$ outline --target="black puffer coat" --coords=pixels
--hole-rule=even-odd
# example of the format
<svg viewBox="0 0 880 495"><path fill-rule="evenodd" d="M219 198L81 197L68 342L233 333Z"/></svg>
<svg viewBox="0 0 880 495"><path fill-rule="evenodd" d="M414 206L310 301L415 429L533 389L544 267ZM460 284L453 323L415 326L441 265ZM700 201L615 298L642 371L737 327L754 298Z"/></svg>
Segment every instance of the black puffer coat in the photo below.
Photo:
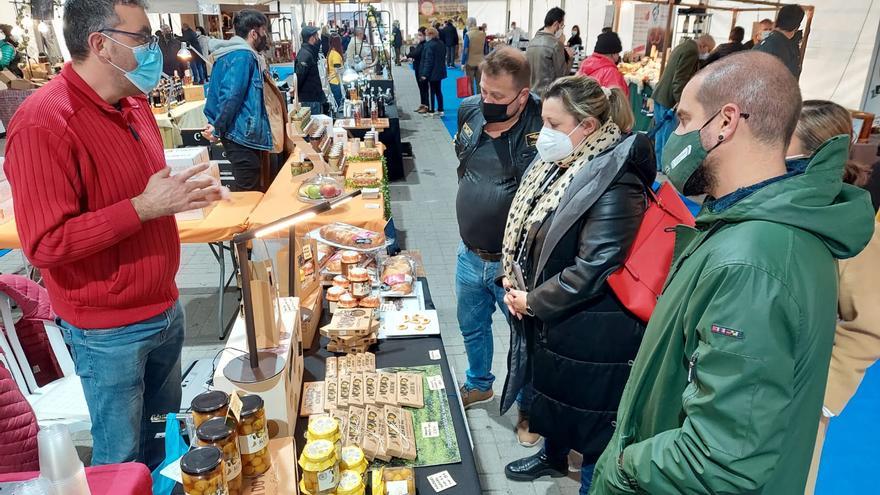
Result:
<svg viewBox="0 0 880 495"><path fill-rule="evenodd" d="M528 304L536 316L513 320L512 337L508 376L501 406L506 410L513 402L524 381L531 374L535 395L529 413L531 431L561 442L584 455L584 463L595 463L611 437L618 404L644 332L643 324L622 307L606 283L608 276L619 268L625 260L647 207L646 187L651 187L655 174L655 162L650 140L641 133L624 139L613 149L595 158L590 165L606 172L604 176L587 178L583 168L569 187L556 212L529 231L522 268L529 291ZM591 191L604 181L606 188Z"/></svg>

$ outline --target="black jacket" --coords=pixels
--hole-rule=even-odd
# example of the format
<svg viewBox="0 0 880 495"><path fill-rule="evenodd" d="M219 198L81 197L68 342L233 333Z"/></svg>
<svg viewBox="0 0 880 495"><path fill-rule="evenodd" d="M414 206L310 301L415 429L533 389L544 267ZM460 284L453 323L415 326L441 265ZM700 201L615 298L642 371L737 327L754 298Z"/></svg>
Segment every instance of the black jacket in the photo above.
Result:
<svg viewBox="0 0 880 495"><path fill-rule="evenodd" d="M392 31L393 37L393 41L392 46L398 48L402 47L403 41L403 37L400 28L395 26Z"/></svg>
<svg viewBox="0 0 880 495"><path fill-rule="evenodd" d="M455 46L459 44L459 37L457 28L451 24L446 24L440 31L440 38L445 46Z"/></svg>
<svg viewBox="0 0 880 495"><path fill-rule="evenodd" d="M320 37L321 41L320 42L320 50L326 58L330 51L330 36L322 34Z"/></svg>
<svg viewBox="0 0 880 495"><path fill-rule="evenodd" d="M181 47L180 39L173 35L161 35L158 40L158 45L163 55L163 73L169 76L173 76L175 71L179 71L179 76L184 76L183 72L186 68L186 64L178 59L177 54Z"/></svg>
<svg viewBox="0 0 880 495"><path fill-rule="evenodd" d="M427 41L423 47L419 66L420 68L418 73L420 78L425 77L429 81L440 81L447 78L445 54L445 45L438 39Z"/></svg>
<svg viewBox="0 0 880 495"><path fill-rule="evenodd" d="M411 47L407 57L413 61L412 66L416 74L417 80L421 69L421 62L423 50L426 43L426 41L422 41Z"/></svg>
<svg viewBox="0 0 880 495"><path fill-rule="evenodd" d="M756 50L774 55L780 59L792 73L798 79L801 72L800 58L799 36L790 39L782 33L778 31L773 31L765 40L755 47Z"/></svg>
<svg viewBox="0 0 880 495"><path fill-rule="evenodd" d="M746 49L746 45L741 43L729 42L720 45L713 50L705 62L705 65L710 64L724 57Z"/></svg>
<svg viewBox="0 0 880 495"><path fill-rule="evenodd" d="M519 390L516 381L531 374L535 394L529 413L531 431L564 443L584 455L584 463L595 463L611 437L618 405L644 332L644 326L621 305L606 283L607 277L622 265L634 240L647 206L646 188L652 184L655 174L655 161L650 140L642 133L624 139L613 149L594 159L590 167L607 167L609 184L593 203L586 199L591 184L600 180L587 180L583 171L572 183L555 213L528 231L522 268L529 291L528 302L535 316L512 321L512 336L508 378L505 384L501 407L511 404ZM528 356L513 355L526 349Z"/></svg>
<svg viewBox="0 0 880 495"><path fill-rule="evenodd" d="M318 67L319 53L319 46L305 43L297 54L295 66L295 70L297 77L298 94L300 102L326 102L326 96L323 90L322 83Z"/></svg>

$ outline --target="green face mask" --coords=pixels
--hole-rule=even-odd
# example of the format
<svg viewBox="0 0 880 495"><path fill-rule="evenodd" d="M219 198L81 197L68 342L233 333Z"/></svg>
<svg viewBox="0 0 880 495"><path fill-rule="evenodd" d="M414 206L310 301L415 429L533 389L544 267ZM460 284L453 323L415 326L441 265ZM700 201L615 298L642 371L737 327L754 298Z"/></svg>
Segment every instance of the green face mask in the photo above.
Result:
<svg viewBox="0 0 880 495"><path fill-rule="evenodd" d="M688 182L701 166L710 152L723 143L723 137L719 137L718 141L711 149L707 150L703 147L701 140L701 131L711 123L720 112L720 109L699 129L680 135L673 132L668 139L662 154L662 167L669 180L678 191L686 195L690 193L685 191Z"/></svg>

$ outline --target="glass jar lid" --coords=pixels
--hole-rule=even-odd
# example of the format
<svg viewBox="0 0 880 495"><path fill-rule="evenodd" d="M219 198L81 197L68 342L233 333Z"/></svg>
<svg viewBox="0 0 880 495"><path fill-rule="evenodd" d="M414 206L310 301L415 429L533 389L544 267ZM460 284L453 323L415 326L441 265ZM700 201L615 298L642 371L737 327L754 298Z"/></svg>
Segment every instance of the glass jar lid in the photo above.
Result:
<svg viewBox="0 0 880 495"><path fill-rule="evenodd" d="M197 429L197 437L204 442L214 442L226 439L232 435L235 430L233 420L222 417L216 417L203 422Z"/></svg>
<svg viewBox="0 0 880 495"><path fill-rule="evenodd" d="M203 413L209 413L228 406L229 404L229 397L224 391L214 390L197 395L191 402L191 409L196 412Z"/></svg>
<svg viewBox="0 0 880 495"><path fill-rule="evenodd" d="M314 421L311 421L308 427L308 431L310 435L317 438L321 438L334 435L339 432L339 426L335 419L328 416L316 418Z"/></svg>
<svg viewBox="0 0 880 495"><path fill-rule="evenodd" d="M321 463L330 459L335 452L335 446L330 440L317 440L308 443L305 447L303 453L303 457L306 462L313 463Z"/></svg>
<svg viewBox="0 0 880 495"><path fill-rule="evenodd" d="M362 476L354 471L349 470L341 472L340 479L337 489L337 495L356 495L363 494L365 488Z"/></svg>
<svg viewBox="0 0 880 495"><path fill-rule="evenodd" d="M341 455L342 461L346 469L352 469L363 463L365 460L365 456L363 450L359 447L355 445L350 445L342 448Z"/></svg>
<svg viewBox="0 0 880 495"><path fill-rule="evenodd" d="M264 403L262 398L258 395L252 394L241 397L242 403L241 417L249 416L254 414L264 407Z"/></svg>
<svg viewBox="0 0 880 495"><path fill-rule="evenodd" d="M196 476L211 472L218 467L222 460L222 453L216 446L207 446L192 449L181 458L181 468L182 472L190 475Z"/></svg>

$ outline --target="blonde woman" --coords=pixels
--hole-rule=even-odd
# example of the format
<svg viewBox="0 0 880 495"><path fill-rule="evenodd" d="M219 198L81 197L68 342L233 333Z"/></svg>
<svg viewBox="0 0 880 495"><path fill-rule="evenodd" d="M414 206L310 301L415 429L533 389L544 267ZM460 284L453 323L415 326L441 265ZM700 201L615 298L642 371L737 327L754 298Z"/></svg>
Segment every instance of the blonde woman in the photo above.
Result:
<svg viewBox="0 0 880 495"><path fill-rule="evenodd" d="M633 114L622 92L601 87L593 78L565 77L555 80L546 91L542 111L544 126L537 141L539 157L527 170L513 201L504 233L501 282L508 293L504 299L512 316L512 341L502 405L510 404L531 376L534 395L530 406L529 431L545 436L545 445L539 453L511 463L504 469L508 479L527 482L543 476L566 477L568 451L583 453L582 494L589 489L593 465L611 437L618 404L630 370L628 363L635 357L645 328L640 321L625 311L607 285L607 276L622 266L647 208L646 188L654 181L655 165L650 141L643 134L627 135L633 124Z"/></svg>
<svg viewBox="0 0 880 495"><path fill-rule="evenodd" d="M808 495L814 492L825 435L830 419L841 414L848 401L854 396L864 376L866 370L880 358L880 287L876 274L880 268L880 226L875 224L874 236L864 250L854 258L840 261L838 267L839 276L838 301L839 318L834 340L821 420L806 490ZM828 139L842 134L850 136L852 132L852 123L849 111L834 102L819 100L804 101L799 121L787 154L793 159L812 156ZM844 182L863 187L870 177L870 168L851 161L846 164L844 172Z"/></svg>

